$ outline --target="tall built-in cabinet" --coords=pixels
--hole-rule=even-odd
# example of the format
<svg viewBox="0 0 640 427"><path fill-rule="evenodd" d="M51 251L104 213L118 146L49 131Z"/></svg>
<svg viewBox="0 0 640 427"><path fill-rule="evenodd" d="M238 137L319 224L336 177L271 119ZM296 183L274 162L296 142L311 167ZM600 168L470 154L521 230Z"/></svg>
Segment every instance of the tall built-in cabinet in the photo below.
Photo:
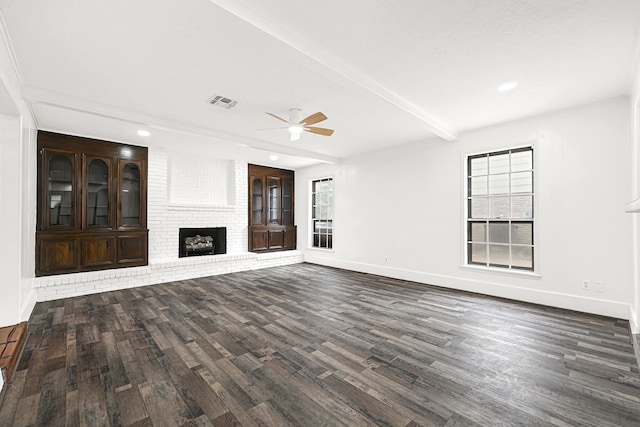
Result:
<svg viewBox="0 0 640 427"><path fill-rule="evenodd" d="M38 131L38 197L36 243L36 276L48 275L146 265L148 257L148 233L146 217L147 148L49 132Z"/></svg>
<svg viewBox="0 0 640 427"><path fill-rule="evenodd" d="M249 220L249 251L256 252L264 252L296 249L296 227L294 223L294 171L249 164L248 168Z"/></svg>

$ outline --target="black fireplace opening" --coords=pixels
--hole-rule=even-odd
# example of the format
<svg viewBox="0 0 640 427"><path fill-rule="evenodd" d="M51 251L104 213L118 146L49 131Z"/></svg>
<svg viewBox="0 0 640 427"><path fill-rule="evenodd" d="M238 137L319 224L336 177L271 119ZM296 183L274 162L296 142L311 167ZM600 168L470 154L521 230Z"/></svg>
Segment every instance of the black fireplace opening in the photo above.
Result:
<svg viewBox="0 0 640 427"><path fill-rule="evenodd" d="M209 255L226 254L226 227L210 227L206 228L179 228L179 257L200 256Z"/></svg>

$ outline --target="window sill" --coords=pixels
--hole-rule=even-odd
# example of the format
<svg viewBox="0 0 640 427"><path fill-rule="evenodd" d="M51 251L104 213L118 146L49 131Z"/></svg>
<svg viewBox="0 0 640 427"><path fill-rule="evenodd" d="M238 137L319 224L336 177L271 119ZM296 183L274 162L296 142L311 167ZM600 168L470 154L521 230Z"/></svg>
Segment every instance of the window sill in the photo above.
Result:
<svg viewBox="0 0 640 427"><path fill-rule="evenodd" d="M313 247L308 247L307 249L309 250L321 252L328 253L333 253L335 252L334 249L323 248Z"/></svg>
<svg viewBox="0 0 640 427"><path fill-rule="evenodd" d="M466 270L477 272L502 275L519 277L533 279L540 279L542 276L539 274L534 272L509 269L469 265L461 265L460 268Z"/></svg>

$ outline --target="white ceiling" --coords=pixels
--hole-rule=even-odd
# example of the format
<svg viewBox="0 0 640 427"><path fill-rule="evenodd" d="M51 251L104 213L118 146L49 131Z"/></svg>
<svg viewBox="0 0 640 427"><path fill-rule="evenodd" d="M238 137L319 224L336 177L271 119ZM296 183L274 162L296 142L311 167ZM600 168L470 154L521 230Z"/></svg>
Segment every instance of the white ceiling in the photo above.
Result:
<svg viewBox="0 0 640 427"><path fill-rule="evenodd" d="M0 13L13 50L22 79L22 93L34 112L39 128L177 150L210 150L218 156L294 168L411 142L440 143L457 138L458 132L630 93L640 22L639 0L427 0L326 0L322 2L287 0L103 0L0 0ZM258 130L282 124L264 113L268 111L286 118L290 107L301 107L304 116L322 110L330 119L317 125L336 129L332 138L304 133L300 141L290 142L286 130ZM235 109L225 110L206 103L214 93L239 101ZM495 90L506 81L518 81L517 89L504 93ZM142 126L152 131L146 140L134 134ZM279 161L267 160L272 153L279 154Z"/></svg>

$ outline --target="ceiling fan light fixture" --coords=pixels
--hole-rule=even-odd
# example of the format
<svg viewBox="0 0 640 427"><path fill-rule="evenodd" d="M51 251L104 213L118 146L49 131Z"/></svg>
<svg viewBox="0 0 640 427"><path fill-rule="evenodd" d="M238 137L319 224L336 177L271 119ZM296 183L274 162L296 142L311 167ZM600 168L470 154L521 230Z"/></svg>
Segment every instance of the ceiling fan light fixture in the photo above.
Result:
<svg viewBox="0 0 640 427"><path fill-rule="evenodd" d="M298 124L293 124L288 127L288 129L291 135L291 141L299 140L300 136L303 131L303 126L302 126Z"/></svg>

